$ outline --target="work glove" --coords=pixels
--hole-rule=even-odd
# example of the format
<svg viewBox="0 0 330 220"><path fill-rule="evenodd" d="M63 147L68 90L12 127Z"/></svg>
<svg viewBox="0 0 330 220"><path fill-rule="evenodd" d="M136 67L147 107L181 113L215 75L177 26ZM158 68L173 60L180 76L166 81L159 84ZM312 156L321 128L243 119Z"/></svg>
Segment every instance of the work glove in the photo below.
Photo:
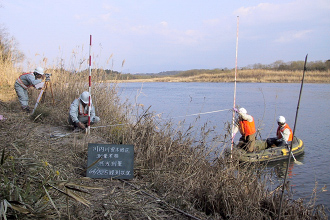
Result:
<svg viewBox="0 0 330 220"><path fill-rule="evenodd" d="M85 125L83 123L79 122L78 121L77 125L79 128L84 129L85 129Z"/></svg>
<svg viewBox="0 0 330 220"><path fill-rule="evenodd" d="M233 112L234 110L237 114L239 112L237 108L233 108Z"/></svg>
<svg viewBox="0 0 330 220"><path fill-rule="evenodd" d="M234 132L231 138L231 143L234 143L234 139L236 134L236 132Z"/></svg>

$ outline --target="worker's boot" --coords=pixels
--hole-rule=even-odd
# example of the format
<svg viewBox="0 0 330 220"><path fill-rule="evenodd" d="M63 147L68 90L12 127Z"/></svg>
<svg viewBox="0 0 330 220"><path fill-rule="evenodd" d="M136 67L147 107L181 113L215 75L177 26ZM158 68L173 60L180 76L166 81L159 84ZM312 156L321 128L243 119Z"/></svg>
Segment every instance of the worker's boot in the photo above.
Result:
<svg viewBox="0 0 330 220"><path fill-rule="evenodd" d="M31 112L29 106L22 106L22 110L27 113L30 113Z"/></svg>

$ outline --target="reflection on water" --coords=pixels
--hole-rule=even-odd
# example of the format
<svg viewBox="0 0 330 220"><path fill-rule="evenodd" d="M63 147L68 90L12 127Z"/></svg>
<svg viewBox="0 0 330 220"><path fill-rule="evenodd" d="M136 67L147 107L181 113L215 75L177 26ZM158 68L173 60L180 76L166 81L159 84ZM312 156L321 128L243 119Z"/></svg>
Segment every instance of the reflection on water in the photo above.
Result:
<svg viewBox="0 0 330 220"><path fill-rule="evenodd" d="M140 103L157 113L162 113L163 118L173 118L174 122L184 121L188 125L193 122L196 129L207 121L209 126L216 126L215 131L223 134L225 123L232 121L232 111L228 110L232 108L234 83L128 83L119 85L122 100L128 99L134 102ZM304 141L305 147L305 154L295 158L304 164L299 166L291 160L289 181L295 192L294 197L309 199L313 196L313 190L318 192L317 199L317 204L324 204L330 209L330 192L321 188L330 184L330 148L327 139L330 135L330 84L304 84L296 125L295 135ZM252 83L237 83L236 105L247 109L248 113L253 116L260 131L260 138L265 139L269 137L275 137L276 127L276 116L281 115L285 116L290 127L294 129L295 119L300 88L300 84ZM283 178L283 170L286 166L285 162L275 164L279 178ZM187 116L198 113L213 112L217 112L199 115L199 125L195 121L196 117ZM181 118L177 116L186 116ZM234 139L237 141L239 137Z"/></svg>
<svg viewBox="0 0 330 220"><path fill-rule="evenodd" d="M274 166L274 170L277 177L277 178L281 179L285 177L285 175L287 167L287 161L283 161L285 162L279 162L275 165ZM289 165L288 170L287 179L291 179L293 176L298 175L294 173L294 166L298 166L293 162L291 161Z"/></svg>

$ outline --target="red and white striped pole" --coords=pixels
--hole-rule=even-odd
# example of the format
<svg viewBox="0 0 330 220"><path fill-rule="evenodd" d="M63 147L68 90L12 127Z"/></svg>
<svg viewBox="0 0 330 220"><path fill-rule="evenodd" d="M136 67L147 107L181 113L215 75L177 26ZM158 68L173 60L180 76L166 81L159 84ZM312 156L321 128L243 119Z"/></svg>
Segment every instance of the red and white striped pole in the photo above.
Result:
<svg viewBox="0 0 330 220"><path fill-rule="evenodd" d="M92 35L90 35L90 39L89 56L89 95L90 93L89 97L88 112L88 124L87 133L90 134L90 121L91 105L91 55L92 39Z"/></svg>

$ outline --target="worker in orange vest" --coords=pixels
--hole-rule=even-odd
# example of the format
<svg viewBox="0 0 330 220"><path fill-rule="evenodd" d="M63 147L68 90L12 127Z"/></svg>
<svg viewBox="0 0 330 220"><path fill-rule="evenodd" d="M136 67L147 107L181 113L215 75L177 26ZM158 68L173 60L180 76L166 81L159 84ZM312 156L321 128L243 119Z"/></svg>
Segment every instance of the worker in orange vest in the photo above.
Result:
<svg viewBox="0 0 330 220"><path fill-rule="evenodd" d="M289 126L286 122L286 120L284 116L279 116L277 119L278 127L275 138L268 138L267 141L267 146L270 147L275 147L284 146L288 144L288 142L292 141L293 137L292 129Z"/></svg>
<svg viewBox="0 0 330 220"><path fill-rule="evenodd" d="M238 114L239 115L236 120L233 132L233 137L235 136L238 131L239 130L242 136L240 138L237 147L241 148L247 151L248 152L253 152L255 149L255 141L256 139L255 134L256 132L254 119L251 115L247 114L247 109L243 108L238 109L240 110L234 109Z"/></svg>
<svg viewBox="0 0 330 220"><path fill-rule="evenodd" d="M33 87L34 87L38 84L40 84L45 77L43 68L41 67L37 67L34 71L33 73L25 73L19 76L14 85L15 89L17 95L23 111L27 112L31 112L28 104L29 99L28 96L28 88Z"/></svg>

